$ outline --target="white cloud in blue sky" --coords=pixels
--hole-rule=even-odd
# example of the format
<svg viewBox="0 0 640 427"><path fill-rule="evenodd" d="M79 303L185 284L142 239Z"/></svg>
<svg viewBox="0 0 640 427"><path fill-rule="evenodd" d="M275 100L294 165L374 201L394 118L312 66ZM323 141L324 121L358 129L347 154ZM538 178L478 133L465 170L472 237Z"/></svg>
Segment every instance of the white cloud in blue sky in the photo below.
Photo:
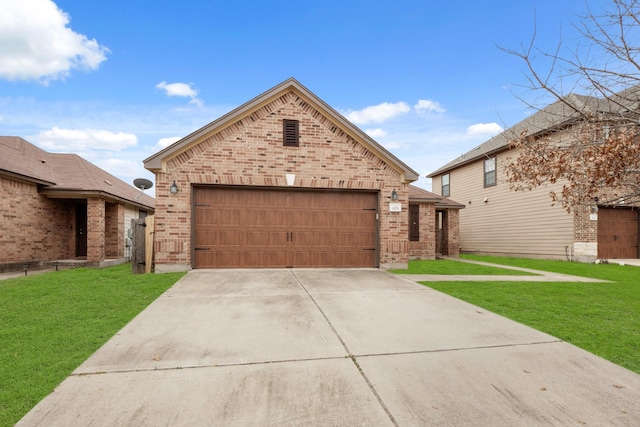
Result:
<svg viewBox="0 0 640 427"><path fill-rule="evenodd" d="M162 81L156 85L156 88L161 89L167 96L171 97L174 96L191 98L189 103L197 106L202 107L204 104L202 100L198 98L198 91L192 87L192 83L183 83L179 82L175 83L167 83L166 81Z"/></svg>
<svg viewBox="0 0 640 427"><path fill-rule="evenodd" d="M382 123L400 115L407 113L411 110L408 104L404 102L399 102L393 103L385 102L380 104L363 108L362 110L350 111L346 114L346 118L352 122L358 125L373 123Z"/></svg>
<svg viewBox="0 0 640 427"><path fill-rule="evenodd" d="M469 126L467 129L467 134L470 135L484 135L484 136L488 135L493 136L498 134L503 131L503 127L496 123L479 123Z"/></svg>
<svg viewBox="0 0 640 427"><path fill-rule="evenodd" d="M374 128L372 129L366 129L365 132L366 134L375 139L376 138L380 138L384 137L389 133L383 129L379 128Z"/></svg>
<svg viewBox="0 0 640 427"><path fill-rule="evenodd" d="M154 148L157 152L167 147L177 141L183 138L181 137L167 137L163 138L160 138Z"/></svg>
<svg viewBox="0 0 640 427"><path fill-rule="evenodd" d="M420 99L417 104L413 105L417 113L429 113L433 112L438 113L442 113L447 112L445 108L441 106L439 102L430 100L426 100Z"/></svg>
<svg viewBox="0 0 640 427"><path fill-rule="evenodd" d="M138 144L138 139L135 134L123 132L114 132L106 130L90 129L67 129L54 127L30 137L36 143L46 150L54 152L77 153L85 153L89 150L97 150L120 151L134 147Z"/></svg>
<svg viewBox="0 0 640 427"><path fill-rule="evenodd" d="M68 26L70 17L49 0L0 0L0 78L8 80L38 80L45 83L68 76L72 69L89 71L97 69L105 59L109 49L99 44L96 40L75 32Z"/></svg>

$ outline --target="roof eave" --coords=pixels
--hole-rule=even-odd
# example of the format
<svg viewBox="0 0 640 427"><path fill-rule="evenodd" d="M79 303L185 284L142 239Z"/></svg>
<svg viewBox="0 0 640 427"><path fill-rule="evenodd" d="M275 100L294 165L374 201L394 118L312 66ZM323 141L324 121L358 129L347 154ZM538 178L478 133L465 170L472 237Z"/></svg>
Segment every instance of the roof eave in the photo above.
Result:
<svg viewBox="0 0 640 427"><path fill-rule="evenodd" d="M39 191L39 193L49 198L56 199L86 199L92 197L96 197L104 199L108 201L113 201L131 205L148 210L155 211L155 207L146 204L139 201L132 200L125 198L106 192L98 190L79 190L60 188L61 189L49 188L44 188Z"/></svg>
<svg viewBox="0 0 640 427"><path fill-rule="evenodd" d="M42 185L55 185L55 183L53 182L29 176L24 175L10 171L2 169L0 169L0 175L4 175L12 179Z"/></svg>

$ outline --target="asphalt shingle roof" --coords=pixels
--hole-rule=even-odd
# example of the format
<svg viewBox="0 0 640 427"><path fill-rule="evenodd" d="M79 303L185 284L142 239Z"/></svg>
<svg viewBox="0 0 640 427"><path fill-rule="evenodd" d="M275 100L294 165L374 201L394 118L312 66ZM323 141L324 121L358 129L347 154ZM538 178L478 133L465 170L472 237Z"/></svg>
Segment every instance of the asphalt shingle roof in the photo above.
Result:
<svg viewBox="0 0 640 427"><path fill-rule="evenodd" d="M153 198L139 190L75 154L49 153L19 137L7 136L0 136L0 172L5 172L42 185L42 192L49 194L60 192L99 193L149 208L154 208L156 202Z"/></svg>
<svg viewBox="0 0 640 427"><path fill-rule="evenodd" d="M449 208L460 209L464 208L464 205L451 200L445 197L436 194L415 186L409 184L409 198L410 202L435 202L436 207Z"/></svg>

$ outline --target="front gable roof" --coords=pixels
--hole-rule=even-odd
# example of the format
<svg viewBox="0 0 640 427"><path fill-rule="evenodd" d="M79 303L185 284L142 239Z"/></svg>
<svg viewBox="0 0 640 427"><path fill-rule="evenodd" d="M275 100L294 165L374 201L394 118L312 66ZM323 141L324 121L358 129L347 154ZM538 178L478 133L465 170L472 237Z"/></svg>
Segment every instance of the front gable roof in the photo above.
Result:
<svg viewBox="0 0 640 427"><path fill-rule="evenodd" d="M144 167L153 172L163 171L167 162L200 143L213 133L219 132L250 115L254 112L287 93L292 92L311 105L334 124L372 152L385 163L400 173L406 181L411 182L419 178L419 174L404 163L339 113L294 79L290 78L237 108L201 128L148 158L144 160Z"/></svg>

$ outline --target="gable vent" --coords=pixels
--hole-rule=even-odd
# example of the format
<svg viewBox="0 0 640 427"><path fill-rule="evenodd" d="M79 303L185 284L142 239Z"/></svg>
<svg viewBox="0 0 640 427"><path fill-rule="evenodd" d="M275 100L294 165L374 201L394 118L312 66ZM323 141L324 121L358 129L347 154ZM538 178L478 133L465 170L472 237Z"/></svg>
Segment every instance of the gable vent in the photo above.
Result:
<svg viewBox="0 0 640 427"><path fill-rule="evenodd" d="M283 119L283 146L299 147L299 121L295 120Z"/></svg>

